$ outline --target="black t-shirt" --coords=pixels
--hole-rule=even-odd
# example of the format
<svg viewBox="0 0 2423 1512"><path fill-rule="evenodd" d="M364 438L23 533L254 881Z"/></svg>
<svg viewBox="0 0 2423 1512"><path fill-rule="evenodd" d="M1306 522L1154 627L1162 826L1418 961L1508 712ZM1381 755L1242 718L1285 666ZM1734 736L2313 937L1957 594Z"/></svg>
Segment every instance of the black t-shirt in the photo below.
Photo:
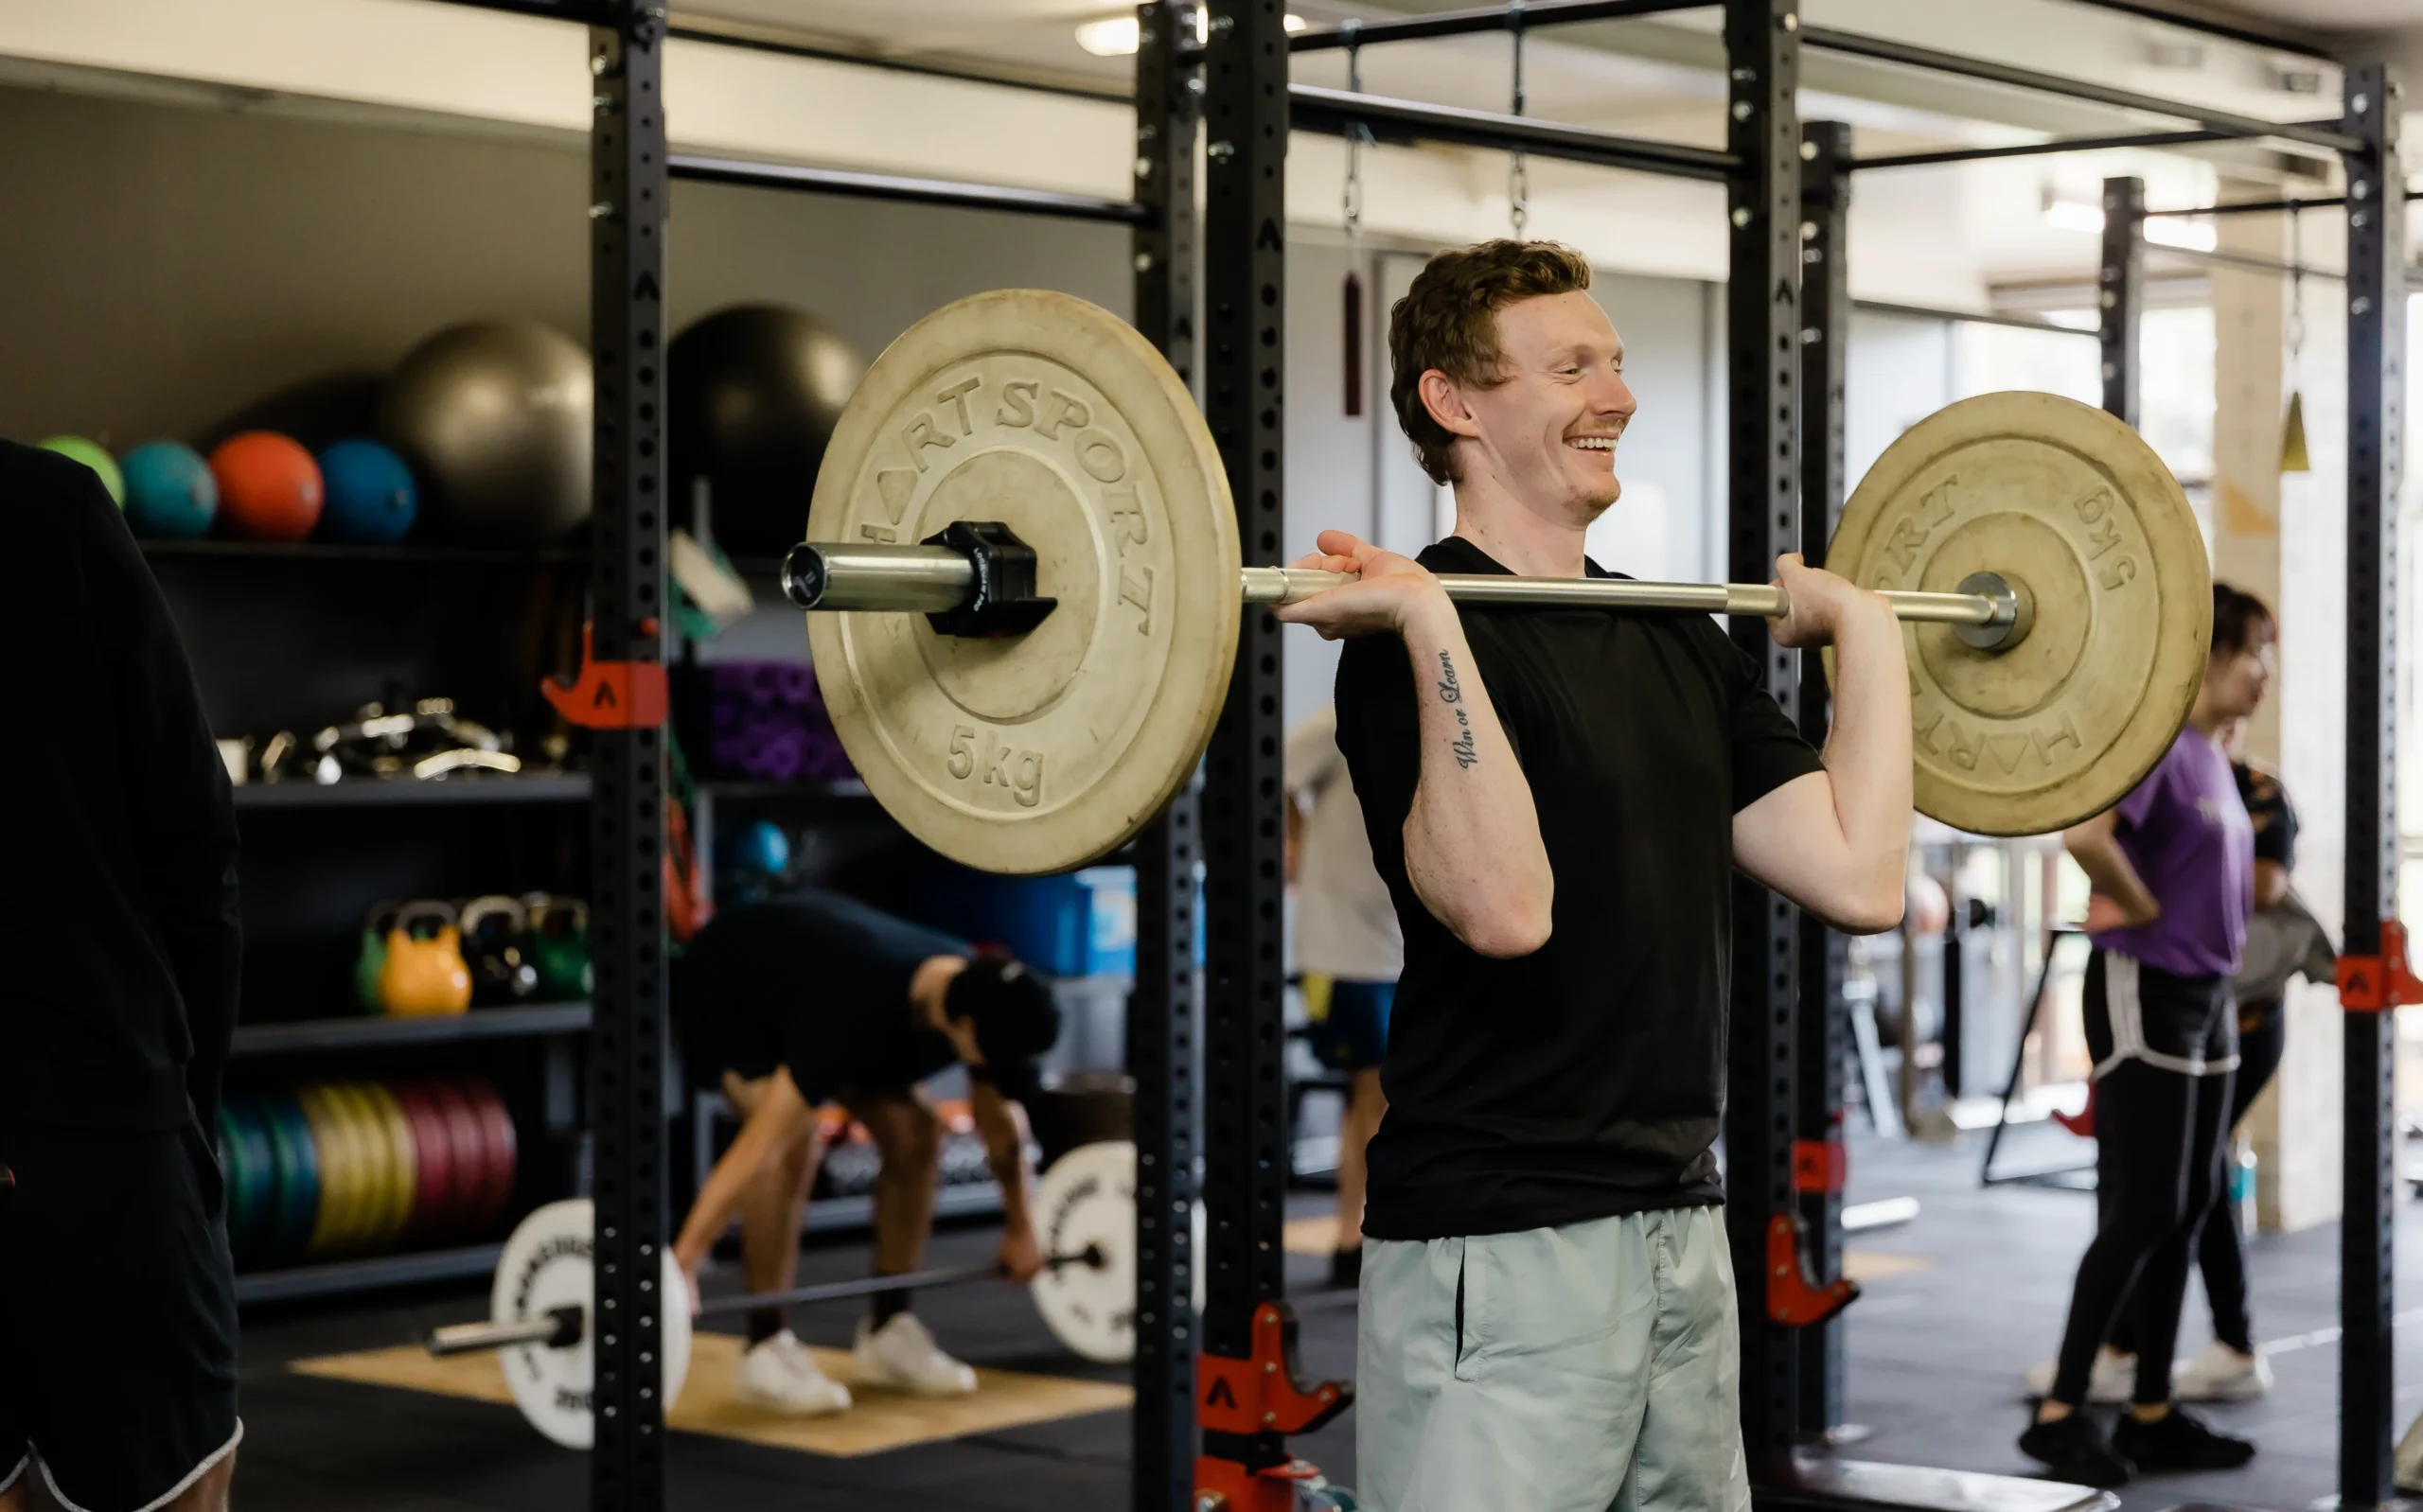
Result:
<svg viewBox="0 0 2423 1512"><path fill-rule="evenodd" d="M2292 869L2298 824L2280 781L2271 773L2237 761L2232 765L2243 804L2248 812L2255 835L2255 857Z"/></svg>
<svg viewBox="0 0 2423 1512"><path fill-rule="evenodd" d="M971 955L967 942L833 893L809 890L719 910L684 949L673 978L673 1011L691 1081L712 1087L727 1069L752 1081L784 1065L808 1102L825 1101L842 1088L889 1088L917 1082L957 1063L948 1039L917 1024L909 1000L910 979L930 957Z"/></svg>
<svg viewBox="0 0 2423 1512"><path fill-rule="evenodd" d="M1555 880L1551 939L1532 956L1502 961L1475 954L1424 908L1407 880L1402 835L1419 776L1417 688L1403 641L1376 635L1347 643L1336 676L1338 739L1362 805L1375 862L1395 901L1406 946L1383 1072L1390 1110L1370 1147L1367 1234L1406 1239L1506 1232L1723 1200L1713 1154L1725 1085L1733 814L1777 787L1820 769L1820 760L1760 684L1756 664L1706 615L1465 607L1460 615L1476 665L1531 788ZM1506 572L1475 545L1451 536L1418 558L1439 572Z"/></svg>
<svg viewBox="0 0 2423 1512"><path fill-rule="evenodd" d="M12 693L23 714L0 747L0 788L13 795L9 830L18 880L0 917L0 951L10 964L0 985L0 1125L39 1124L132 1132L213 1126L237 1012L241 946L237 881L238 835L232 790L171 611L123 517L90 468L48 451L0 441L0 518L7 520L12 607L27 649L14 668Z"/></svg>

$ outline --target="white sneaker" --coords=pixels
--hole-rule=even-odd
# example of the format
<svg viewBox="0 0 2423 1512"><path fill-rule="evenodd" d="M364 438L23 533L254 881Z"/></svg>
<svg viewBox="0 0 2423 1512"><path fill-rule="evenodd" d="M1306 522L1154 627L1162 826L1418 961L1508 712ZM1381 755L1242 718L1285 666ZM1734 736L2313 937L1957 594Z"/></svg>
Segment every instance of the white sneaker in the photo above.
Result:
<svg viewBox="0 0 2423 1512"><path fill-rule="evenodd" d="M2116 1354L2109 1349L2099 1349L2091 1371L2087 1401L2093 1404L2127 1404L2133 1395L2136 1367L2136 1356ZM2029 1396L2041 1398L2050 1395L2059 1369L2056 1361L2033 1363L2024 1371L2024 1381Z"/></svg>
<svg viewBox="0 0 2423 1512"><path fill-rule="evenodd" d="M2174 1369L2174 1392L2181 1400L2201 1402L2255 1400L2267 1395L2274 1382L2271 1367L2261 1356L2244 1356L2216 1340L2196 1357Z"/></svg>
<svg viewBox="0 0 2423 1512"><path fill-rule="evenodd" d="M848 1388L823 1374L809 1352L787 1328L743 1352L735 1379L736 1395L752 1405L787 1415L808 1417L827 1415L847 1410L853 1402Z"/></svg>
<svg viewBox="0 0 2423 1512"><path fill-rule="evenodd" d="M940 1350L929 1329L911 1313L903 1311L876 1329L869 1319L860 1319L855 1343L855 1379L861 1387L875 1385L928 1397L963 1396L976 1391L975 1370Z"/></svg>

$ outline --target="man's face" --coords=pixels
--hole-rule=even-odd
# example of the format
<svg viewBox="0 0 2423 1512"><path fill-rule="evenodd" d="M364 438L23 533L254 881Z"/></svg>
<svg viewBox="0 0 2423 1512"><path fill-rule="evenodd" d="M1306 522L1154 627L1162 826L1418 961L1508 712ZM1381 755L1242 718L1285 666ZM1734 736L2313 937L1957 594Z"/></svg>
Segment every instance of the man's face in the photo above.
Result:
<svg viewBox="0 0 2423 1512"><path fill-rule="evenodd" d="M1466 471L1481 468L1530 505L1585 525L1617 501L1621 491L1615 466L1615 446L1636 410L1636 400L1621 376L1623 344L1601 308L1583 291L1520 300L1496 313L1504 381L1495 387L1460 390L1478 429L1477 447L1465 448Z"/></svg>

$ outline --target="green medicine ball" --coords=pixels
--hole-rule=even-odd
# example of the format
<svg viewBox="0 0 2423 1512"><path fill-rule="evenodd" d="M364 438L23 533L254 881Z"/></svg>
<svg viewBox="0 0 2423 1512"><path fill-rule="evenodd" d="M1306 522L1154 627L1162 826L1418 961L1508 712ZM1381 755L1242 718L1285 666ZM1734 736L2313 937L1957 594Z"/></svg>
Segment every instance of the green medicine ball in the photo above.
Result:
<svg viewBox="0 0 2423 1512"><path fill-rule="evenodd" d="M94 442L79 437L62 435L44 439L39 446L83 464L98 476L114 502L123 509L125 501L125 486L120 468L108 451Z"/></svg>

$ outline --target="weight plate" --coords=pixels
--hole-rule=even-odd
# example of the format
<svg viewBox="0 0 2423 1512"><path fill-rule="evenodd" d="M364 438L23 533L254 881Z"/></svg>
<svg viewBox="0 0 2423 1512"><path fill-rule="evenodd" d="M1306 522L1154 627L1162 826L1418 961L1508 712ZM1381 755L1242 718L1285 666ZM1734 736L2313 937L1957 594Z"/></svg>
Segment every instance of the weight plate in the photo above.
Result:
<svg viewBox="0 0 2423 1512"><path fill-rule="evenodd" d="M485 1143L488 1151L487 1184L470 1221L476 1232L490 1232L508 1206L515 1186L518 1148L515 1126L508 1112L492 1084L481 1078L470 1078L460 1083L468 1103L481 1120Z"/></svg>
<svg viewBox="0 0 2423 1512"><path fill-rule="evenodd" d="M1994 572L2017 589L2033 624L2008 649L1972 649L1950 625L1904 624L1912 693L1917 808L1957 830L2003 835L2052 833L2105 810L2127 794L2166 754L2191 707L2206 663L2210 635L2210 570L2201 529L2181 488L2160 458L2128 425L2102 411L2051 394L2005 392L1959 401L1919 422L1884 451L1851 496L1828 553L1827 567L1866 588L1956 591L1971 573Z"/></svg>
<svg viewBox="0 0 2423 1512"><path fill-rule="evenodd" d="M1221 461L1189 390L1148 342L1117 316L1063 293L1012 290L978 294L945 307L906 331L871 366L836 426L815 487L806 534L816 540L916 543L958 520L1004 522L1035 552L1038 590L1058 605L1035 630L988 640L941 636L920 613L819 613L807 615L812 659L830 717L859 775L888 813L931 848L986 871L1030 874L1062 870L1099 857L1133 836L1194 772L1226 695L1241 612L1237 525Z"/></svg>
<svg viewBox="0 0 2423 1512"><path fill-rule="evenodd" d="M256 1116L240 1099L223 1101L218 1116L219 1146L226 1193L225 1221L231 1255L238 1265L249 1268L258 1263L273 1234L275 1216L276 1160L267 1134Z"/></svg>
<svg viewBox="0 0 2423 1512"><path fill-rule="evenodd" d="M415 1082L392 1083L389 1088L409 1126L415 1146L416 1186L403 1237L423 1241L439 1230L453 1187L452 1142L444 1116L424 1087Z"/></svg>
<svg viewBox="0 0 2423 1512"><path fill-rule="evenodd" d="M392 1092L380 1083L367 1082L355 1084L355 1094L366 1103L386 1147L389 1180L377 1239L380 1244L392 1245L410 1219L419 1177L416 1152L413 1130Z"/></svg>
<svg viewBox="0 0 2423 1512"><path fill-rule="evenodd" d="M1038 1182L1035 1212L1040 1244L1046 1255L1060 1256L1098 1251L1101 1264L1072 1263L1043 1271L1029 1284L1036 1308L1054 1335L1075 1354L1099 1363L1123 1363L1134 1358L1137 1302L1135 1152L1130 1142L1109 1141L1077 1147L1054 1161ZM1194 1207L1194 1306L1199 1312L1204 1301L1204 1212L1199 1203Z"/></svg>
<svg viewBox="0 0 2423 1512"><path fill-rule="evenodd" d="M384 1238L383 1225L392 1198L394 1174L391 1150L372 1108L355 1082L330 1083L326 1089L332 1104L339 1108L355 1141L356 1153L361 1163L354 1227L348 1237L348 1247L365 1250L373 1248Z"/></svg>
<svg viewBox="0 0 2423 1512"><path fill-rule="evenodd" d="M274 1092L260 1097L255 1104L271 1137L276 1170L276 1216L264 1264L274 1265L290 1264L306 1251L316 1226L321 1185L317 1150L306 1116L292 1093Z"/></svg>
<svg viewBox="0 0 2423 1512"><path fill-rule="evenodd" d="M260 1111L247 1101L232 1110L237 1131L236 1151L243 1167L238 1199L230 1207L239 1220L246 1266L259 1265L272 1251L278 1232L278 1199L279 1176L276 1152L267 1124Z"/></svg>
<svg viewBox="0 0 2423 1512"><path fill-rule="evenodd" d="M487 1185L488 1157L483 1124L457 1086L448 1081L433 1081L426 1090L445 1119L449 1134L454 1180L437 1231L458 1237L469 1229Z"/></svg>
<svg viewBox="0 0 2423 1512"><path fill-rule="evenodd" d="M295 1090L295 1100L309 1125L319 1178L317 1213L307 1248L309 1254L324 1257L347 1243L357 1220L361 1163L349 1126L323 1085L311 1084Z"/></svg>
<svg viewBox="0 0 2423 1512"><path fill-rule="evenodd" d="M581 1309L585 1319L579 1341L569 1346L522 1345L501 1351L501 1363L512 1396L531 1424L548 1438L569 1449L587 1450L592 1445L592 1399L593 1336L612 1333L612 1318L594 1315L592 1260L593 1211L587 1198L545 1204L517 1225L503 1250L492 1286L491 1319L502 1322L542 1316L566 1306ZM690 1359L691 1327L685 1284L669 1247L661 1249L658 1279L643 1295L659 1327L663 1408L667 1413L680 1397Z"/></svg>

